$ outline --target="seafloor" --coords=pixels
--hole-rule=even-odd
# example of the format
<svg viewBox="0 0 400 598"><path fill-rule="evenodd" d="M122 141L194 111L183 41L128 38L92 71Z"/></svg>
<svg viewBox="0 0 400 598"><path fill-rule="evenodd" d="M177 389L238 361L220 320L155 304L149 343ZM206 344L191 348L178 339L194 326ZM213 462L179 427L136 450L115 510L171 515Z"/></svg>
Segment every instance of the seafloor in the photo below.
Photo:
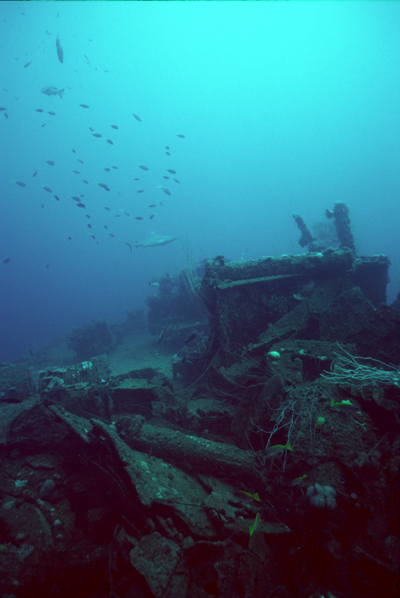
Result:
<svg viewBox="0 0 400 598"><path fill-rule="evenodd" d="M147 303L148 312L132 310L122 323L91 322L17 362L0 364L0 596L7 598L226 598L397 598L399 594L399 512L400 316L398 302L386 305L389 260L384 256L358 257L348 248L235 263L225 261L222 255L201 265L198 271L185 271L176 280L165 274Z"/></svg>

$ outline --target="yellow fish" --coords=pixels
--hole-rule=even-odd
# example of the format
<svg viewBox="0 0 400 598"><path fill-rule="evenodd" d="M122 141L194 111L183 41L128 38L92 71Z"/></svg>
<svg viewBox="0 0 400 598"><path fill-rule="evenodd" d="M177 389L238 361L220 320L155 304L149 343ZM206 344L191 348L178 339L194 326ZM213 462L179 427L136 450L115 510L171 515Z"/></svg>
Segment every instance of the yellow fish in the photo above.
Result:
<svg viewBox="0 0 400 598"><path fill-rule="evenodd" d="M260 514L258 513L257 512L254 523L251 526L250 524L249 531L251 537L258 526L260 521Z"/></svg>
<svg viewBox="0 0 400 598"><path fill-rule="evenodd" d="M247 496L247 497L259 502L260 502L260 500L258 492L251 494L251 493L241 490L238 491L240 492Z"/></svg>

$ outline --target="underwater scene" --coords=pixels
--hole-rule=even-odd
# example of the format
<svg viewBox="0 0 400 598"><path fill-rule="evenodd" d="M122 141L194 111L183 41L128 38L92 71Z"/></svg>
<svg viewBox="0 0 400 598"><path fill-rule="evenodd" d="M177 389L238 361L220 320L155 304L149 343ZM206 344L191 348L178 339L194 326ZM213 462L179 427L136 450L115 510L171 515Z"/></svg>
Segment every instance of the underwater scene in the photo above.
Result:
<svg viewBox="0 0 400 598"><path fill-rule="evenodd" d="M400 5L394 2L287 2L0 2L0 128L1 132L0 307L0 598L399 598L400 336L400 36Z"/></svg>

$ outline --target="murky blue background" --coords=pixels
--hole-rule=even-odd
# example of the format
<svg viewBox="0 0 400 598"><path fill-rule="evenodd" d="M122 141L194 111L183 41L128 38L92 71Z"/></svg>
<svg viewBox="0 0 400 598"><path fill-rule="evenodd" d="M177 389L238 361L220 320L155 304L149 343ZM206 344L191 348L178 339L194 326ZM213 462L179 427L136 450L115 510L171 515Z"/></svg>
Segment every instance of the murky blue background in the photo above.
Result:
<svg viewBox="0 0 400 598"><path fill-rule="evenodd" d="M7 108L8 119L0 112L1 155L0 236L0 263L0 362L21 354L94 319L104 318L109 322L124 318L125 310L143 307L150 281L168 271L173 274L185 266L188 243L193 262L222 253L232 260L302 252L292 214L299 213L310 227L325 218L325 210L339 200L348 203L358 254L387 254L392 261L388 300L392 301L400 289L399 242L400 204L399 200L400 8L396 2L311 3L183 2L4 2L0 4L1 67L0 106ZM166 247L131 250L123 242L145 239L152 231L181 237ZM40 93L45 85L65 89L63 99ZM180 184L162 178L168 168L176 169ZM58 61L55 42L58 34L64 53L64 63ZM69 195L82 195L86 209L79 209ZM59 202L40 185L48 186L61 198ZM96 182L108 184L110 193L98 186ZM103 138L93 138L90 127ZM169 188L169 197L157 185ZM156 209L146 207L161 200ZM26 182L24 188L11 181ZM136 165L147 165L148 173Z"/></svg>

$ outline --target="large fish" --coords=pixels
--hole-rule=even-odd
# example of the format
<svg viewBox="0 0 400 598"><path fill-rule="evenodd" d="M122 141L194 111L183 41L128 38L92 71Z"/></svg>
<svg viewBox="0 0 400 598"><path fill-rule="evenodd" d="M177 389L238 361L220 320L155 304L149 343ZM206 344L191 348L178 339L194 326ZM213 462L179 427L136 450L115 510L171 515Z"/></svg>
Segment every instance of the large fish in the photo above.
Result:
<svg viewBox="0 0 400 598"><path fill-rule="evenodd" d="M49 86L47 86L43 88L42 87L41 92L44 94L50 96L55 95L59 95L61 99L63 97L64 89L59 90L58 91L56 87Z"/></svg>
<svg viewBox="0 0 400 598"><path fill-rule="evenodd" d="M148 238L141 241L138 241L132 244L125 242L130 248L132 253L132 247L140 248L139 247L147 248L145 247L151 247L162 246L177 240L177 237L171 236L166 235L162 236L157 235L153 232L151 232L151 236Z"/></svg>
<svg viewBox="0 0 400 598"><path fill-rule="evenodd" d="M63 50L60 44L59 37L57 36L56 42L57 52L58 58L61 63L63 63Z"/></svg>

